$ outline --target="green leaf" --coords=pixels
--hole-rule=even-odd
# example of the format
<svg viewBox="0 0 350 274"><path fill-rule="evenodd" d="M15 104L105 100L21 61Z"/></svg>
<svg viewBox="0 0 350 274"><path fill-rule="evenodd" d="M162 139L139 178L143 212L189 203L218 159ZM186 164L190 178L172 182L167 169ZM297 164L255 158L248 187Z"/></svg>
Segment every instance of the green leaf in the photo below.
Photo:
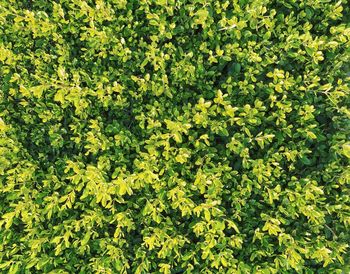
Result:
<svg viewBox="0 0 350 274"><path fill-rule="evenodd" d="M347 144L343 144L342 149L343 147L343 154L348 158L350 158L350 143L345 143Z"/></svg>

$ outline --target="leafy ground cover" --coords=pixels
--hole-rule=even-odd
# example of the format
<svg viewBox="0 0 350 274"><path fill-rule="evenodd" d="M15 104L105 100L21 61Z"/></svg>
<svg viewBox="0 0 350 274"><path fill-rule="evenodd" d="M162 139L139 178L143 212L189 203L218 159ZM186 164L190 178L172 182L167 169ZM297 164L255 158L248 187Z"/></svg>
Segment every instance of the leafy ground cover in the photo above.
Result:
<svg viewBox="0 0 350 274"><path fill-rule="evenodd" d="M350 261L349 114L350 5L348 1L308 0L235 0L231 1L207 0L55 0L0 0L0 272L5 273L249 273L348 273Z"/></svg>

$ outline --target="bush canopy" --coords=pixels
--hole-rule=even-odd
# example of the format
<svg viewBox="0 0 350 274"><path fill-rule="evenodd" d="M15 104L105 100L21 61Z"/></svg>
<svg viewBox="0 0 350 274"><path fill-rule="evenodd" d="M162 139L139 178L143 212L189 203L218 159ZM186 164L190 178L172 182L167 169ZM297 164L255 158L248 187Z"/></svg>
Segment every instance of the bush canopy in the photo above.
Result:
<svg viewBox="0 0 350 274"><path fill-rule="evenodd" d="M226 273L249 274L300 273L349 273L350 213L349 71L350 51L350 6L348 0L226 0L0 0L0 273Z"/></svg>

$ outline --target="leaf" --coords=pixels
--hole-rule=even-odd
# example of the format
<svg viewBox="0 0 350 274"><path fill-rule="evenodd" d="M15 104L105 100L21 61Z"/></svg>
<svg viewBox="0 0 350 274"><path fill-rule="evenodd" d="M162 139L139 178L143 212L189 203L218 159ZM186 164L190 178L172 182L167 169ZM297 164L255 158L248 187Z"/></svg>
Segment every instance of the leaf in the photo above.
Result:
<svg viewBox="0 0 350 274"><path fill-rule="evenodd" d="M268 31L264 34L263 39L266 40L270 39L271 35L271 33L272 32Z"/></svg>
<svg viewBox="0 0 350 274"><path fill-rule="evenodd" d="M64 67L60 66L59 67L57 71L58 76L61 80L65 80L66 76L66 72Z"/></svg>
<svg viewBox="0 0 350 274"><path fill-rule="evenodd" d="M5 132L8 128L2 118L0 118L0 132Z"/></svg>
<svg viewBox="0 0 350 274"><path fill-rule="evenodd" d="M207 19L209 15L209 13L207 9L201 9L196 12L196 18L195 23L198 24L205 25Z"/></svg>
<svg viewBox="0 0 350 274"><path fill-rule="evenodd" d="M210 210L205 209L204 212L204 216L206 221L209 222L211 219L211 215L209 211Z"/></svg>
<svg viewBox="0 0 350 274"><path fill-rule="evenodd" d="M65 99L65 91L62 89L61 89L57 91L54 97L54 100L61 103L62 104L64 103Z"/></svg>
<svg viewBox="0 0 350 274"><path fill-rule="evenodd" d="M126 184L125 180L118 180L119 184L119 195L123 196L124 195L127 193L127 182Z"/></svg>
<svg viewBox="0 0 350 274"><path fill-rule="evenodd" d="M0 269L4 269L8 268L8 265L9 267L12 263L12 261L7 261L5 262L0 264Z"/></svg>
<svg viewBox="0 0 350 274"><path fill-rule="evenodd" d="M228 226L229 228L233 228L236 232L236 233L240 233L240 232L236 224L232 221L226 221L228 222Z"/></svg>
<svg viewBox="0 0 350 274"><path fill-rule="evenodd" d="M182 137L180 133L179 132L175 132L173 135L174 139L177 143L181 143L182 141Z"/></svg>
<svg viewBox="0 0 350 274"><path fill-rule="evenodd" d="M229 266L228 265L228 263L226 259L224 258L226 257L221 256L220 261L221 259L221 264L225 267Z"/></svg>
<svg viewBox="0 0 350 274"><path fill-rule="evenodd" d="M35 97L40 98L42 97L43 92L45 88L45 86L43 85L38 85L40 86L31 87L30 90L33 94Z"/></svg>
<svg viewBox="0 0 350 274"><path fill-rule="evenodd" d="M342 147L343 151L342 151L344 155L348 158L350 158L350 143L346 143L342 145Z"/></svg>
<svg viewBox="0 0 350 274"><path fill-rule="evenodd" d="M12 264L8 272L10 274L14 274L18 273L19 267L20 266L19 263L15 263L13 264Z"/></svg>
<svg viewBox="0 0 350 274"><path fill-rule="evenodd" d="M308 138L313 139L317 139L317 137L313 132L309 131L307 131L307 134Z"/></svg>
<svg viewBox="0 0 350 274"><path fill-rule="evenodd" d="M304 155L305 156L303 156L300 158L302 163L306 165L311 165L311 162L309 158Z"/></svg>

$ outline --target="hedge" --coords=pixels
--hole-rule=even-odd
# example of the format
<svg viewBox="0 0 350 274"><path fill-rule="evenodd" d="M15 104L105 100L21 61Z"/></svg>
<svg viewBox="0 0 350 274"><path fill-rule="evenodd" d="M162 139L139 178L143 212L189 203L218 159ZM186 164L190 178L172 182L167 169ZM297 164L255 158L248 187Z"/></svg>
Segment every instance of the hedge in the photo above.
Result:
<svg viewBox="0 0 350 274"><path fill-rule="evenodd" d="M0 0L0 273L7 273L256 273L350 273L350 141L349 77L350 65L350 6L348 0L230 0Z"/></svg>

